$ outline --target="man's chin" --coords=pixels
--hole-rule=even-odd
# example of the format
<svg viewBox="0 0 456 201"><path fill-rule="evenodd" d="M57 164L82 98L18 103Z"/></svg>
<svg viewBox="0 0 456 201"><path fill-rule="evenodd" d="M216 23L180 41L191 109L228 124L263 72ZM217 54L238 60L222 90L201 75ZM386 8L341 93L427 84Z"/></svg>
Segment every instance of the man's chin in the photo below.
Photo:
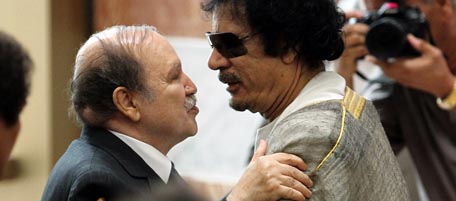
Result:
<svg viewBox="0 0 456 201"><path fill-rule="evenodd" d="M193 127L195 128L191 128L191 130L187 130L187 132L182 132L184 133L182 141L189 137L192 137L196 135L198 131L198 126Z"/></svg>
<svg viewBox="0 0 456 201"><path fill-rule="evenodd" d="M198 130L198 126L196 125L194 130L191 136L195 136L197 134Z"/></svg>
<svg viewBox="0 0 456 201"><path fill-rule="evenodd" d="M229 104L231 108L237 111L244 111L248 109L248 104L247 104L243 102L233 101L235 100L231 99Z"/></svg>
<svg viewBox="0 0 456 201"><path fill-rule="evenodd" d="M192 123L194 123L191 131L189 136L195 136L197 134L198 130L198 125L195 119L194 122Z"/></svg>

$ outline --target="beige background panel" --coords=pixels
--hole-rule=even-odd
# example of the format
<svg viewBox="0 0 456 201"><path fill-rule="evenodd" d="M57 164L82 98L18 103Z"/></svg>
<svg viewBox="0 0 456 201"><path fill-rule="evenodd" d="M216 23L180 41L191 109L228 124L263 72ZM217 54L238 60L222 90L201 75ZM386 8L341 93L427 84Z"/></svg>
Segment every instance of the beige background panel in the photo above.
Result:
<svg viewBox="0 0 456 201"><path fill-rule="evenodd" d="M35 64L32 79L32 85L30 97L21 117L22 123L22 128L15 147L13 151L12 158L18 162L21 171L19 177L11 180L7 180L0 182L0 194L1 200L11 201L28 200L38 200L39 198L49 170L49 149L51 117L49 112L50 108L50 85L49 34L49 4L48 0L0 0L0 29L16 37L25 47L29 52Z"/></svg>
<svg viewBox="0 0 456 201"><path fill-rule="evenodd" d="M147 24L156 26L160 32L164 35L195 37L204 37L204 31L210 31L210 20L202 20L204 16L203 12L200 9L200 4L201 0L130 0L126 1L122 0L94 0L94 25L95 30L101 30L112 25L123 24L127 25L138 24Z"/></svg>
<svg viewBox="0 0 456 201"><path fill-rule="evenodd" d="M32 75L31 95L21 117L22 128L11 158L13 166L9 170L15 177L0 181L0 200L12 201L39 200L51 169L58 158L66 149L71 140L79 136L79 130L75 123L68 118L68 94L67 89L75 54L81 43L87 39L89 26L88 16L89 7L86 0L69 1L49 0L0 0L0 29L16 37L30 53L35 65Z"/></svg>
<svg viewBox="0 0 456 201"><path fill-rule="evenodd" d="M52 0L51 7L51 53L51 64L52 68L51 73L52 81L51 86L52 94L51 101L52 105L51 109L51 134L51 168L64 152L73 139L79 137L80 132L79 128L73 119L70 119L68 112L70 103L69 98L69 82L71 78L75 57L79 48L82 44L90 35L90 10L89 1L85 0Z"/></svg>

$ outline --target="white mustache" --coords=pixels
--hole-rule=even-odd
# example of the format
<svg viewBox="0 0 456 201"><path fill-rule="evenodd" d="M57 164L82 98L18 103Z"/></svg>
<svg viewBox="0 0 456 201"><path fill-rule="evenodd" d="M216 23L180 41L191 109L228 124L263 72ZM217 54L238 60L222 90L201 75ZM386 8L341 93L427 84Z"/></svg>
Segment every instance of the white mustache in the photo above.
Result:
<svg viewBox="0 0 456 201"><path fill-rule="evenodd" d="M186 97L184 106L187 112L196 105L197 99L195 95L191 95L191 96Z"/></svg>

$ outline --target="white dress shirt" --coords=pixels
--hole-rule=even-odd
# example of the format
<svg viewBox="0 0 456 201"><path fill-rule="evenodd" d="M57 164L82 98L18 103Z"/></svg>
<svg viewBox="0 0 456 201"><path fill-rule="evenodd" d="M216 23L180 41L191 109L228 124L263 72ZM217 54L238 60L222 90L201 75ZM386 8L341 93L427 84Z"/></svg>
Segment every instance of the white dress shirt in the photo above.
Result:
<svg viewBox="0 0 456 201"><path fill-rule="evenodd" d="M154 147L150 145L131 137L121 133L111 130L107 130L116 136L126 144L143 159L150 168L166 183L168 183L169 177L171 172L172 164L170 160L163 154Z"/></svg>

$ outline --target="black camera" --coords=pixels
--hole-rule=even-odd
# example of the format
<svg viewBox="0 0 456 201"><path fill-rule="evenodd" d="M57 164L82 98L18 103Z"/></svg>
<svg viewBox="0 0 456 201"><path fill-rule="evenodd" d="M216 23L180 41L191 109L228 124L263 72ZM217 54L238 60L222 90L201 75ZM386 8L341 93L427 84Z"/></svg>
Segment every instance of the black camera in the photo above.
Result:
<svg viewBox="0 0 456 201"><path fill-rule="evenodd" d="M388 61L386 60L402 57L415 57L421 55L409 43L406 36L410 33L417 37L424 39L427 35L429 29L423 13L417 8L404 5L399 6L399 4L395 2L388 2L383 4L381 8L377 12L368 14L367 16L356 21L369 25L369 29L366 35L365 44L370 54L381 60Z"/></svg>

